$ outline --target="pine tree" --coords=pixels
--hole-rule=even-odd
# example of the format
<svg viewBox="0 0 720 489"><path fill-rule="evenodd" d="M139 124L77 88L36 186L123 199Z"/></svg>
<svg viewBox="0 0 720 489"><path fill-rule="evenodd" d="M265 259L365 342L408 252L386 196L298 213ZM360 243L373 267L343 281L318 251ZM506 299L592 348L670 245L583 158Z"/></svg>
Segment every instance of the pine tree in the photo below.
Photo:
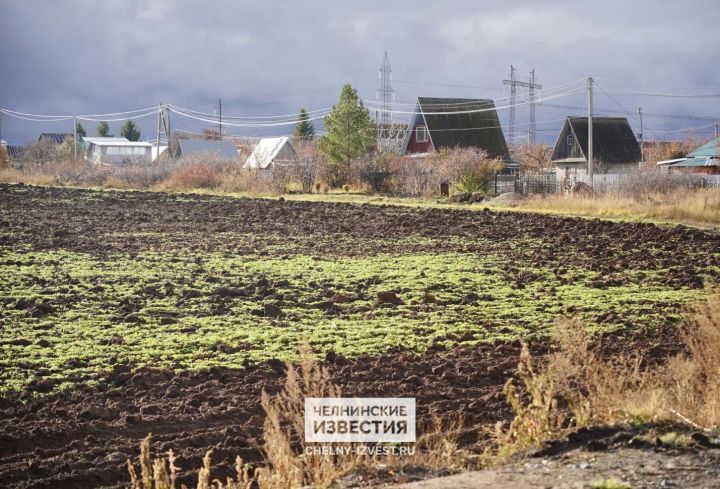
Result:
<svg viewBox="0 0 720 489"><path fill-rule="evenodd" d="M319 148L336 166L333 172L333 184L337 185L340 180L347 178L352 160L369 152L375 143L375 138L372 128L372 122L366 109L359 98L357 92L350 84L346 84L342 90L339 101L324 118L324 124L327 134L322 136L319 141Z"/></svg>
<svg viewBox="0 0 720 489"><path fill-rule="evenodd" d="M315 135L315 130L314 125L304 107L302 107L298 115L298 121L295 127L293 138L294 142L303 141L309 141L313 139Z"/></svg>
<svg viewBox="0 0 720 489"><path fill-rule="evenodd" d="M111 137L113 136L109 134L109 124L105 121L101 121L98 125L96 129L96 136L101 137Z"/></svg>
<svg viewBox="0 0 720 489"><path fill-rule="evenodd" d="M80 122L77 122L75 128L78 138L85 137L86 137L86 131Z"/></svg>
<svg viewBox="0 0 720 489"><path fill-rule="evenodd" d="M132 120L127 120L122 127L120 132L121 136L126 138L130 141L139 141L141 134Z"/></svg>

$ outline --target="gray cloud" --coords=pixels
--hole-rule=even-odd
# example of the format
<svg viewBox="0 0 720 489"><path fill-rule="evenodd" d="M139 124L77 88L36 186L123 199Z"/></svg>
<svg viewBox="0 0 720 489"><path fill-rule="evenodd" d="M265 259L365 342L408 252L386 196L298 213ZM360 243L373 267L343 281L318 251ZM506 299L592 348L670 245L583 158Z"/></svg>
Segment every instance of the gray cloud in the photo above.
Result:
<svg viewBox="0 0 720 489"><path fill-rule="evenodd" d="M218 97L223 97L226 114L257 115L295 113L301 104L310 109L332 105L343 83L352 82L366 99L375 99L378 66L384 50L390 51L398 102L412 102L417 95L503 97L502 80L513 63L523 77L533 67L546 88L594 75L600 86L653 92L720 93L715 50L720 39L717 23L720 6L716 1L623 1L589 2L573 0L543 2L457 1L450 2L368 1L354 3L333 1L295 2L156 0L57 1L27 0L0 0L0 105L25 112L74 114L120 111L154 105L161 101L211 112ZM613 100L599 92L595 106L610 111L634 110L641 104L646 113L669 113L717 116L720 99L643 98L618 95ZM67 129L68 124L30 124L3 117L3 136L12 143L24 143L41 131ZM538 121L554 121L578 109L557 108L549 105L584 106L583 95L579 94L538 108ZM647 127L659 131L706 125L708 121L647 117ZM243 135L289 132L291 127L275 129L234 128L229 131ZM551 141L561 123L549 122L539 125L544 139ZM177 127L198 131L204 124L173 118ZM153 120L140 120L144 136L152 135ZM656 132L657 138L672 137L675 133ZM524 124L525 110L519 110L519 122ZM95 123L84 124L91 133Z"/></svg>

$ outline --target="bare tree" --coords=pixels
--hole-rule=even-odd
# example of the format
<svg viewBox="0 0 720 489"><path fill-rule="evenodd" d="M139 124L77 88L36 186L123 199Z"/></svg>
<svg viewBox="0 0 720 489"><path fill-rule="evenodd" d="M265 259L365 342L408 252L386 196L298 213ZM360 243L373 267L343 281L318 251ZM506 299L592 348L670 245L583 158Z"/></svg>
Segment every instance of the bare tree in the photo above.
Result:
<svg viewBox="0 0 720 489"><path fill-rule="evenodd" d="M43 139L44 140L37 141L27 146L23 153L25 161L28 164L33 168L37 169L42 167L45 164L55 159L57 155L57 145L51 141Z"/></svg>
<svg viewBox="0 0 720 489"><path fill-rule="evenodd" d="M543 143L536 143L532 144L526 143L513 148L512 153L515 157L520 165L521 170L526 173L540 173L551 168L550 159L553 151L551 147Z"/></svg>
<svg viewBox="0 0 720 489"><path fill-rule="evenodd" d="M709 141L709 139L699 139L689 133L684 139L676 141L646 141L644 149L644 160L643 169L649 170L653 170L657 168L657 162L685 157L690 152Z"/></svg>
<svg viewBox="0 0 720 489"><path fill-rule="evenodd" d="M292 169L293 178L300 184L304 193L311 193L314 185L324 161L324 157L314 142L310 141L298 141L295 146L296 159Z"/></svg>

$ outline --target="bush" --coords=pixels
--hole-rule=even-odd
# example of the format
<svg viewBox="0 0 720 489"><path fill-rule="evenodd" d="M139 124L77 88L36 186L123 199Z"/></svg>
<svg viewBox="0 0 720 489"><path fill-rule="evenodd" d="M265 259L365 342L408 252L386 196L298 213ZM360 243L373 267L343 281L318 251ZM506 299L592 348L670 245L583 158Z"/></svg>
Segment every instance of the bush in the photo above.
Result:
<svg viewBox="0 0 720 489"><path fill-rule="evenodd" d="M184 190L204 188L210 189L218 187L221 182L214 167L205 163L197 163L184 166L173 172L162 184L165 188L176 190Z"/></svg>
<svg viewBox="0 0 720 489"><path fill-rule="evenodd" d="M7 168L9 161L9 159L7 151L5 147L4 146L0 146L0 169Z"/></svg>
<svg viewBox="0 0 720 489"><path fill-rule="evenodd" d="M362 159L359 164L359 177L362 182L368 185L373 192L380 192L384 189L385 183L392 175L391 167L393 160L397 158L395 154L384 152L379 152Z"/></svg>
<svg viewBox="0 0 720 489"><path fill-rule="evenodd" d="M292 178L299 183L304 193L311 193L316 180L322 168L326 165L325 158L313 142L305 141L300 141L295 144L296 156L296 160L295 165L292 169Z"/></svg>
<svg viewBox="0 0 720 489"><path fill-rule="evenodd" d="M108 186L108 181L119 184L117 187L122 188L147 189L159 184L168 178L175 169L179 168L179 164L153 163L149 164L131 163L126 165L115 167L111 167L111 174L106 183Z"/></svg>
<svg viewBox="0 0 720 489"><path fill-rule="evenodd" d="M457 149L443 149L424 158L396 158L390 162L389 166L392 176L390 183L394 192L407 195L417 195L438 194L441 183L449 183L456 191L479 192L488 193L491 189L494 174L502 169L502 162L498 159L488 159L487 153L482 150L471 148Z"/></svg>

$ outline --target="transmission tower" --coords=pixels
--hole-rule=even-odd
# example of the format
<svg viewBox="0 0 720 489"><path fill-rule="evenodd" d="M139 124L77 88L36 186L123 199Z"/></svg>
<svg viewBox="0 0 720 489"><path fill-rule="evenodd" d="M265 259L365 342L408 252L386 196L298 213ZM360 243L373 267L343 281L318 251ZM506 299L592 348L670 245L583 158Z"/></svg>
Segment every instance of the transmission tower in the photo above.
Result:
<svg viewBox="0 0 720 489"><path fill-rule="evenodd" d="M543 86L535 82L535 68L530 73L529 81L527 86L529 90L529 140L530 144L534 144L536 139L535 97L535 89L541 89Z"/></svg>
<svg viewBox="0 0 720 489"><path fill-rule="evenodd" d="M503 80L503 84L510 86L510 104L509 127L509 138L510 143L514 143L516 93L516 87L521 87L528 88L529 92L529 141L531 144L535 142L536 133L535 104L535 90L543 87L535 81L535 70L530 71L530 76L527 82L517 80L515 75L516 69L511 65L510 79Z"/></svg>
<svg viewBox="0 0 720 489"><path fill-rule="evenodd" d="M515 115L516 93L516 88L519 83L516 79L516 69L511 65L510 75L510 79L503 80L503 85L510 85L510 101L509 124L508 138L510 143L514 143Z"/></svg>
<svg viewBox="0 0 720 489"><path fill-rule="evenodd" d="M379 70L380 85L377 91L377 96L380 100L382 110L379 116L379 124L388 130L391 122L391 118L392 102L394 98L394 91L391 86L392 74L392 70L387 51L384 54L383 61Z"/></svg>

